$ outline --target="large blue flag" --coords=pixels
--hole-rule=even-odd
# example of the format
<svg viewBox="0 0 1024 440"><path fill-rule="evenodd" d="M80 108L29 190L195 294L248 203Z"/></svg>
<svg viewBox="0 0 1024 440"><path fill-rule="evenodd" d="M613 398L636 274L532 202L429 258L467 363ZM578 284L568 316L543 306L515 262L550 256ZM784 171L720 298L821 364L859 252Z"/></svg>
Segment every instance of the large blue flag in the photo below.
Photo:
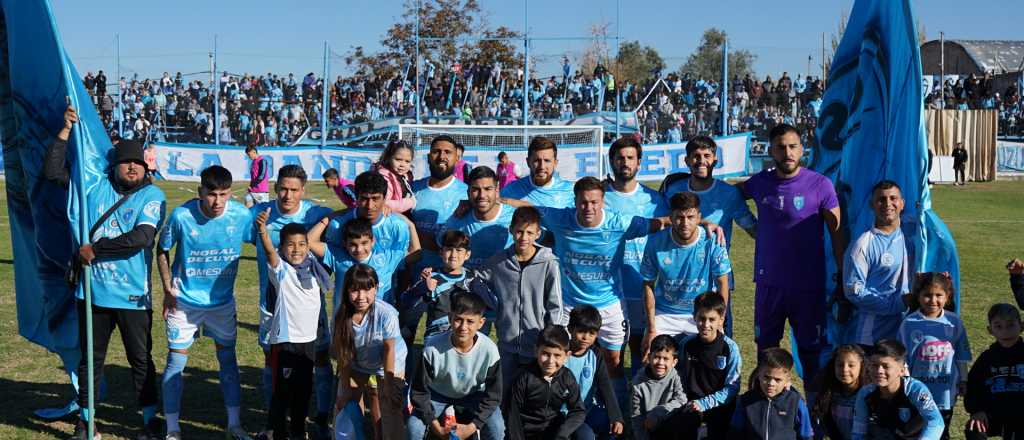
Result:
<svg viewBox="0 0 1024 440"><path fill-rule="evenodd" d="M66 364L77 363L78 339L74 294L63 281L68 262L99 212L80 215L80 204L88 190L105 177L107 164L106 153L112 148L97 112L76 71L64 51L48 2L44 0L2 0L0 14L0 137L3 149L15 271L15 285L19 332L23 337L62 355ZM76 108L81 118L70 137L68 159L72 172L70 189L48 181L42 175L42 164L45 151L63 125L63 114L68 103Z"/></svg>
<svg viewBox="0 0 1024 440"><path fill-rule="evenodd" d="M954 241L948 229L931 208L930 191L927 182L928 150L923 106L922 71L916 28L909 0L857 0L831 66L817 129L818 144L814 152L811 168L832 178L840 199L846 230L852 239L872 226L874 217L870 206L871 190L878 181L885 179L894 181L901 187L906 203L902 219L912 266L918 272L947 271L952 274L957 293L956 303L959 307L959 262Z"/></svg>

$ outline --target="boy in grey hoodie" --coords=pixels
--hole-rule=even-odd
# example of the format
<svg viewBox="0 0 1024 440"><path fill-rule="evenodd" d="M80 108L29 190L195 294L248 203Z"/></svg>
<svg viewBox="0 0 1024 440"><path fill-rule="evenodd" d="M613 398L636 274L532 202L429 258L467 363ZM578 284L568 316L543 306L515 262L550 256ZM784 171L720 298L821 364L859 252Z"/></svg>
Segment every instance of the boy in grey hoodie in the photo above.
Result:
<svg viewBox="0 0 1024 440"><path fill-rule="evenodd" d="M633 433L633 439L637 440L678 438L685 416L683 408L687 400L681 380L675 369L678 359L677 355L678 347L674 339L668 335L658 335L652 342L647 357L648 363L646 367L639 371L633 381L632 390L631 421Z"/></svg>
<svg viewBox="0 0 1024 440"><path fill-rule="evenodd" d="M493 293L497 311L496 324L498 344L506 390L522 368L536 363L535 352L536 340L543 327L563 324L559 262L549 248L537 245L535 241L540 235L540 213L535 207L522 207L516 209L510 222L509 230L513 239L513 245L501 252L490 257L478 271L478 277L486 282Z"/></svg>

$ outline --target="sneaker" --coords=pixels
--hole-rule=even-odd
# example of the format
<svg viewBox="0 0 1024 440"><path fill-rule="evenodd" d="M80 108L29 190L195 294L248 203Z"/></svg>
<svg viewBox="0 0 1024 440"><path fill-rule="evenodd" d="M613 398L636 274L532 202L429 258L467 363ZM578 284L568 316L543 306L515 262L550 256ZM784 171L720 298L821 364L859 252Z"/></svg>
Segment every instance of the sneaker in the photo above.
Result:
<svg viewBox="0 0 1024 440"><path fill-rule="evenodd" d="M143 428L142 432L137 436L137 440L162 440L165 438L160 433L162 432L163 424L154 416Z"/></svg>
<svg viewBox="0 0 1024 440"><path fill-rule="evenodd" d="M83 422L79 421L76 425L74 432L68 440L88 440L88 428ZM100 440L101 436L97 428L94 432L93 440Z"/></svg>
<svg viewBox="0 0 1024 440"><path fill-rule="evenodd" d="M168 432L164 437L164 440L182 440L181 432L179 431L170 431L172 432Z"/></svg>
<svg viewBox="0 0 1024 440"><path fill-rule="evenodd" d="M252 440L252 439L241 426L235 426L227 428L226 432L226 438L230 440Z"/></svg>

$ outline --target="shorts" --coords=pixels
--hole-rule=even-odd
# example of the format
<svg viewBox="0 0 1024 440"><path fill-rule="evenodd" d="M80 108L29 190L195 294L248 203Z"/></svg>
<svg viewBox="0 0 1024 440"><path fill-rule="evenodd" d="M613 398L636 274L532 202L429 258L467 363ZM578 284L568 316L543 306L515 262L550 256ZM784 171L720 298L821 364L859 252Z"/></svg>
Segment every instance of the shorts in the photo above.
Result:
<svg viewBox="0 0 1024 440"><path fill-rule="evenodd" d="M602 308L597 309L601 315L602 321L602 326L598 333L598 342L600 346L608 350L622 350L624 346L628 327L628 323L625 318L621 303L617 301ZM564 315L563 322L569 322L569 315L572 310L573 306L564 306L563 311Z"/></svg>
<svg viewBox="0 0 1024 440"><path fill-rule="evenodd" d="M253 205L266 202L269 202L269 193L260 193L248 192L245 198L246 202Z"/></svg>
<svg viewBox="0 0 1024 440"><path fill-rule="evenodd" d="M320 312L317 332L317 337L315 340L315 348L317 352L321 352L328 351L331 343L331 334L324 305L323 304ZM266 351L270 348L269 339L269 334L270 326L273 316L272 314L261 310L259 313L258 342L261 347Z"/></svg>
<svg viewBox="0 0 1024 440"><path fill-rule="evenodd" d="M233 301L226 304L207 308L195 307L179 302L173 312L169 312L166 319L166 332L169 349L183 350L187 349L193 344L197 331L202 328L203 334L212 338L217 344L230 347L235 345L237 337L237 325L236 306Z"/></svg>
<svg viewBox="0 0 1024 440"><path fill-rule="evenodd" d="M788 319L797 343L801 350L821 350L825 344L825 334L827 310L825 293L821 290L815 289L802 290L757 284L755 288L754 331L755 341L759 350L769 347L777 347L782 339L785 322Z"/></svg>
<svg viewBox="0 0 1024 440"><path fill-rule="evenodd" d="M626 318L628 322L631 337L633 336L642 337L646 329L647 319L644 299L626 299L624 301L626 313Z"/></svg>
<svg viewBox="0 0 1024 440"><path fill-rule="evenodd" d="M656 312L654 320L658 335L667 334L667 335L676 336L681 334L692 335L697 333L697 328L693 315L687 314L659 313Z"/></svg>

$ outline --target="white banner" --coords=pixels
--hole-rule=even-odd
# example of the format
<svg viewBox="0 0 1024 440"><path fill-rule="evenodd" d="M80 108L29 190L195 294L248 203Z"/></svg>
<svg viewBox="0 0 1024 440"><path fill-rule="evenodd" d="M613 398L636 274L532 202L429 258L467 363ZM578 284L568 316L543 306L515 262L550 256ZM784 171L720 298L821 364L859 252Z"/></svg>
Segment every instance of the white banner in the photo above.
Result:
<svg viewBox="0 0 1024 440"><path fill-rule="evenodd" d="M235 180L248 180L250 164L243 147L158 143L152 143L157 153L157 166L161 178L172 181L198 181L201 170L212 165L221 165L230 170ZM270 179L274 180L278 168L288 164L299 164L307 171L310 180L321 180L322 173L330 168L336 168L341 176L351 179L367 170L379 158L380 150L375 148L329 147L263 147L258 152L269 161ZM660 180L669 174L687 170L684 161L686 143L645 145L639 175L640 180ZM587 175L596 176L601 173L599 154L605 163L604 169L608 170L606 157L594 147L559 147L557 172L562 177L571 181ZM718 177L740 177L748 174L748 159L751 136L748 132L717 139L719 161L714 174ZM473 165L496 166L499 150L467 147L463 158ZM414 172L417 178L425 176L427 172L426 155L424 151L415 155ZM526 163L526 150L506 151L510 159L521 165Z"/></svg>

